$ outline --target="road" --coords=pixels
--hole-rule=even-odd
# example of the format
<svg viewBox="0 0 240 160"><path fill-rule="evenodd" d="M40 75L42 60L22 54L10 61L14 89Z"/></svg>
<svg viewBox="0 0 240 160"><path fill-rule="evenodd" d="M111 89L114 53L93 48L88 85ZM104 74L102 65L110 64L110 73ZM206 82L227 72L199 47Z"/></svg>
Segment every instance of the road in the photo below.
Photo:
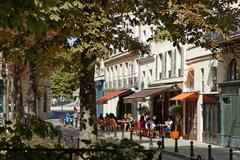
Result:
<svg viewBox="0 0 240 160"><path fill-rule="evenodd" d="M62 128L63 136L68 137L74 136L72 137L76 139L79 138L79 129L78 129L71 127L65 127L63 126Z"/></svg>

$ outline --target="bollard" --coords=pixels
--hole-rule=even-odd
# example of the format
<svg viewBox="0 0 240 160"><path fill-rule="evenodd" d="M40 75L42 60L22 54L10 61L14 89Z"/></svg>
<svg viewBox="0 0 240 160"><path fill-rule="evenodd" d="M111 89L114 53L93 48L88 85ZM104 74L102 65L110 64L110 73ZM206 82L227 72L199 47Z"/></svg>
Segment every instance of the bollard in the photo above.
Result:
<svg viewBox="0 0 240 160"><path fill-rule="evenodd" d="M59 145L61 142L61 138L62 137L58 136L58 141Z"/></svg>
<svg viewBox="0 0 240 160"><path fill-rule="evenodd" d="M69 160L73 160L73 156L71 155L74 153L70 152L69 155Z"/></svg>
<svg viewBox="0 0 240 160"><path fill-rule="evenodd" d="M162 136L162 149L165 149L164 138L164 136Z"/></svg>
<svg viewBox="0 0 240 160"><path fill-rule="evenodd" d="M211 147L211 145L208 145L208 160L212 160Z"/></svg>
<svg viewBox="0 0 240 160"><path fill-rule="evenodd" d="M159 149L161 149L162 143L163 142L159 141L157 143Z"/></svg>
<svg viewBox="0 0 240 160"><path fill-rule="evenodd" d="M124 137L124 129L122 129L122 140Z"/></svg>
<svg viewBox="0 0 240 160"><path fill-rule="evenodd" d="M150 140L149 147L152 147L153 145L152 136L150 136Z"/></svg>
<svg viewBox="0 0 240 160"><path fill-rule="evenodd" d="M63 141L63 145L65 148L66 142L66 137L64 135Z"/></svg>
<svg viewBox="0 0 240 160"><path fill-rule="evenodd" d="M130 133L130 140L133 140L133 130L131 128Z"/></svg>
<svg viewBox="0 0 240 160"><path fill-rule="evenodd" d="M117 137L117 127L115 127L114 132L114 137Z"/></svg>
<svg viewBox="0 0 240 160"><path fill-rule="evenodd" d="M159 156L159 160L162 160L162 151L161 149Z"/></svg>
<svg viewBox="0 0 240 160"><path fill-rule="evenodd" d="M71 141L73 145L73 136L71 134Z"/></svg>
<svg viewBox="0 0 240 160"><path fill-rule="evenodd" d="M190 157L194 157L194 152L193 145L193 141L190 141Z"/></svg>
<svg viewBox="0 0 240 160"><path fill-rule="evenodd" d="M153 145L151 131L150 124L148 124L148 128L149 130L148 135L150 139L149 147L152 147Z"/></svg>
<svg viewBox="0 0 240 160"><path fill-rule="evenodd" d="M178 152L178 139L175 139L175 147L174 152Z"/></svg>
<svg viewBox="0 0 240 160"><path fill-rule="evenodd" d="M230 148L229 153L230 153L229 156L229 160L233 160L233 152L232 148Z"/></svg>
<svg viewBox="0 0 240 160"><path fill-rule="evenodd" d="M142 129L140 129L140 135L139 133L140 143L142 140Z"/></svg>
<svg viewBox="0 0 240 160"><path fill-rule="evenodd" d="M107 135L110 136L110 126L107 126Z"/></svg>
<svg viewBox="0 0 240 160"><path fill-rule="evenodd" d="M79 150L80 142L80 138L78 138L77 141L77 147Z"/></svg>

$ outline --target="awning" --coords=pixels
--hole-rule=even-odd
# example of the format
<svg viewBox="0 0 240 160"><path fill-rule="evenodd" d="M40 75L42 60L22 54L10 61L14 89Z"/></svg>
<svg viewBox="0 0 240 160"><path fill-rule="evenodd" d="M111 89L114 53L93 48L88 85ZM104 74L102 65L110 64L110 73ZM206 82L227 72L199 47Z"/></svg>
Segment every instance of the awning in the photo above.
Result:
<svg viewBox="0 0 240 160"><path fill-rule="evenodd" d="M165 86L161 86L156 88L150 88L142 90L143 91L136 92L133 94L126 97L124 97L124 103L132 103L143 102L147 100L145 98L152 95L157 94L164 91L169 89L174 86L176 85L163 85Z"/></svg>
<svg viewBox="0 0 240 160"><path fill-rule="evenodd" d="M171 100L184 100L188 98L196 98L198 96L198 92L182 92L182 93L170 99Z"/></svg>
<svg viewBox="0 0 240 160"><path fill-rule="evenodd" d="M108 100L112 99L118 96L127 92L128 90L129 92L129 89L125 89L123 90L119 90L111 92L106 95L101 97L96 100L96 104L99 104L97 105L102 104L106 104Z"/></svg>

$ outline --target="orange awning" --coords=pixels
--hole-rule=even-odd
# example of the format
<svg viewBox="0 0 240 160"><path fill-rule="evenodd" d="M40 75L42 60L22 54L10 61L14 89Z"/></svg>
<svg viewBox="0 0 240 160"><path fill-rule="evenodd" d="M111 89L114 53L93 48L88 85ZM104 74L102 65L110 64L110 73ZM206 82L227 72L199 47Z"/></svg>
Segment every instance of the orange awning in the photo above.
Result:
<svg viewBox="0 0 240 160"><path fill-rule="evenodd" d="M198 94L198 92L182 92L182 93L170 99L171 100L184 100L188 98L196 98Z"/></svg>
<svg viewBox="0 0 240 160"><path fill-rule="evenodd" d="M99 104L97 105L102 104L106 104L108 100L112 99L122 94L127 92L128 91L130 90L128 89L123 89L125 90L120 90L114 91L106 95L101 97L96 100L96 104Z"/></svg>

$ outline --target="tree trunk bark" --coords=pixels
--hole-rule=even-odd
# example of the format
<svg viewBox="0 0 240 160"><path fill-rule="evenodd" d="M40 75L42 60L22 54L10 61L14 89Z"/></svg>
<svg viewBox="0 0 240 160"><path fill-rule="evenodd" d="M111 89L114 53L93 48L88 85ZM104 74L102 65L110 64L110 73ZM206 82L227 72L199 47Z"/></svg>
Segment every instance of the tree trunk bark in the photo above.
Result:
<svg viewBox="0 0 240 160"><path fill-rule="evenodd" d="M81 53L80 58L81 63L80 72L80 123L80 146L81 148L85 148L88 146L81 142L81 140L90 140L91 142L95 142L97 138L97 127L95 121L96 123L96 99L95 86L94 77L95 67L96 57L94 56L90 57L90 58L85 55L87 54Z"/></svg>
<svg viewBox="0 0 240 160"><path fill-rule="evenodd" d="M29 69L31 73L30 74L29 78L30 80L29 85L28 98L27 103L28 101L29 113L35 115L36 115L37 111L35 110L37 110L36 105L37 89L37 83L35 79L34 73L35 65L34 63L29 62Z"/></svg>
<svg viewBox="0 0 240 160"><path fill-rule="evenodd" d="M21 75L20 77L21 73L21 72L19 68L17 67L19 66L14 65L14 70L13 68L14 74L13 72L14 78L13 83L14 89L13 100L15 105L14 106L14 116L13 120L15 120L14 123L19 122L22 120L23 116L23 111L22 94Z"/></svg>

